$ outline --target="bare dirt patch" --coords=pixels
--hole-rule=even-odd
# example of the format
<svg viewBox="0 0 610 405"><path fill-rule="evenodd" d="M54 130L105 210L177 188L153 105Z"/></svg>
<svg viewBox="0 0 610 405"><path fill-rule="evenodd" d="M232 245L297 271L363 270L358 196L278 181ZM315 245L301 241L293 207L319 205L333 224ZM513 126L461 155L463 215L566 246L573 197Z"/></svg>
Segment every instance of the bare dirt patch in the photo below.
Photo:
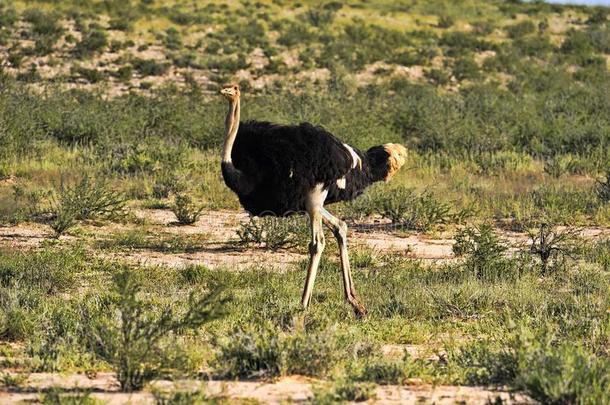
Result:
<svg viewBox="0 0 610 405"><path fill-rule="evenodd" d="M313 396L313 386L319 382L298 376L288 376L272 382L264 381L205 381L184 380L175 382L167 381L154 381L146 391L129 394L118 392L118 383L112 373L99 373L91 379L83 374L64 375L44 373L32 373L20 387L10 390L0 391L0 400L2 404L35 403L40 400L42 393L52 388L70 392L89 391L92 398L103 401L108 404L155 404L152 390L171 392L175 390L186 391L200 391L211 397L257 401L267 404L298 403L309 403ZM413 404L422 403L449 404L461 403L476 404L486 404L499 398L506 404L517 403L534 403L528 397L519 394L513 395L503 390L486 387L436 386L425 385L409 386L387 385L376 388L376 397L367 403L392 404Z"/></svg>
<svg viewBox="0 0 610 405"><path fill-rule="evenodd" d="M307 258L306 249L282 249L275 251L242 245L237 234L240 225L248 221L248 215L242 211L230 211L226 210L206 212L194 225L186 226L177 225L175 216L170 210L161 209L135 210L135 214L143 224L110 224L101 226L92 224L81 225L79 232L61 238L59 244L80 241L91 242L107 239L120 232L134 231L143 228L154 235L171 235L184 238L200 236L195 246L184 252L175 252L151 249L117 249L95 253L102 256L145 265L164 265L174 267L181 267L189 265L203 265L213 268L225 268L240 270L257 266L261 268L281 270ZM349 237L352 248L366 248L382 254L400 255L409 258L436 262L454 259L452 248L454 241L451 233L443 232L431 235L393 230L390 224L377 223L359 223L350 227ZM26 223L13 226L0 228L0 247L27 250L40 247L52 240L53 234L49 227L40 224ZM528 237L525 233L498 231L514 251L527 245ZM593 227L581 230L581 236L590 239L610 235L610 229ZM331 244L333 238L326 232Z"/></svg>

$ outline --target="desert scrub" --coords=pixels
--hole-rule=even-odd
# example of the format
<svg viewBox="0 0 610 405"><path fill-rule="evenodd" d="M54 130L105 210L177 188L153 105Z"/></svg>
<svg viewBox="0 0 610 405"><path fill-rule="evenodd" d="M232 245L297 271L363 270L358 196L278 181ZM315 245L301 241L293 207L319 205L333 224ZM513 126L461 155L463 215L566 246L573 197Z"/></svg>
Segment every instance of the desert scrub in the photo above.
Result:
<svg viewBox="0 0 610 405"><path fill-rule="evenodd" d="M385 191L378 201L378 212L384 217L390 219L392 223L401 225L408 229L423 231L431 230L433 226L447 222L450 217L450 207L446 204L439 201L431 194L427 192L417 195L414 190L405 188L398 188Z"/></svg>
<svg viewBox="0 0 610 405"><path fill-rule="evenodd" d="M277 250L281 248L293 248L303 244L308 240L308 229L306 220L302 217L293 216L285 218L269 216L263 217L250 217L249 221L240 225L240 229L237 232L240 239L241 243L255 245L267 248L273 250Z"/></svg>
<svg viewBox="0 0 610 405"><path fill-rule="evenodd" d="M76 183L72 185L66 185L63 179L57 192L57 196L53 204L50 226L55 232L56 237L58 237L76 224L78 220L88 220L92 219L109 220L123 219L126 215L126 211L125 207L126 201L125 197L121 194L108 188L105 182L90 180L89 176L85 175Z"/></svg>
<svg viewBox="0 0 610 405"><path fill-rule="evenodd" d="M541 263L541 273L545 275L552 270L557 270L567 257L573 258L573 254L577 251L577 237L579 233L578 229L559 230L552 224L542 223L538 229L528 231L531 243L530 246L530 252L539 258ZM548 265L552 265L551 269Z"/></svg>
<svg viewBox="0 0 610 405"><path fill-rule="evenodd" d="M542 403L607 403L610 384L605 376L610 369L610 363L607 358L594 356L591 349L573 341L558 341L556 336L549 330L550 324L543 324L540 329L532 329L522 325L513 329L506 335L467 344L457 351L450 353L449 360L450 369L458 376L456 382L477 385L506 384L515 389L520 390Z"/></svg>
<svg viewBox="0 0 610 405"><path fill-rule="evenodd" d="M322 331L314 333L295 332L291 333L282 332L268 324L253 329L236 328L228 337L220 341L219 348L215 361L217 372L224 377L233 378L267 378L290 374L298 374L312 376L326 376L340 358L337 338L332 331Z"/></svg>
<svg viewBox="0 0 610 405"><path fill-rule="evenodd" d="M98 405L99 401L92 397L90 391L86 390L76 390L76 392L66 392L66 390L54 388L42 393L41 402L44 405Z"/></svg>
<svg viewBox="0 0 610 405"><path fill-rule="evenodd" d="M50 249L32 253L6 252L0 252L0 338L11 341L20 340L32 335L37 323L36 318L36 312L53 298L60 294L68 292L76 283L79 278L85 271L85 259L83 251L76 249Z"/></svg>
<svg viewBox="0 0 610 405"><path fill-rule="evenodd" d="M176 195L174 204L171 207L172 212L174 213L177 219L179 224L184 225L191 225L195 223L199 218L204 208L202 205L196 205L190 196L185 194L180 193Z"/></svg>
<svg viewBox="0 0 610 405"><path fill-rule="evenodd" d="M147 59L135 58L131 63L133 67L142 77L151 76L160 76L164 75L168 71L172 64L165 62L159 62L153 59Z"/></svg>
<svg viewBox="0 0 610 405"><path fill-rule="evenodd" d="M480 279L491 280L509 278L515 275L514 269L515 263L507 258L508 245L494 232L493 227L489 224L484 224L477 227L467 227L457 232L452 250L456 256L465 258L464 265L466 270L471 274Z"/></svg>
<svg viewBox="0 0 610 405"><path fill-rule="evenodd" d="M406 353L404 353L402 359L387 359L377 355L372 355L366 356L362 359L351 364L348 375L351 380L365 382L371 382L383 385L401 385L406 383L409 378L417 377L431 380L433 373L432 367L423 360L417 359L413 359Z"/></svg>
<svg viewBox="0 0 610 405"><path fill-rule="evenodd" d="M359 382L355 382L348 379L342 379L329 383L317 385L314 384L312 404L317 405L328 405L347 402L363 402L375 398L376 394L376 387L374 383Z"/></svg>
<svg viewBox="0 0 610 405"><path fill-rule="evenodd" d="M228 302L219 288L198 297L192 294L187 298L185 310L179 311L168 305L157 307L148 299L144 298L142 283L143 273L127 268L121 268L114 274L111 295L112 305L106 317L99 319L91 325L91 339L98 343L94 346L95 354L112 365L117 374L122 391L132 391L141 389L144 384L159 374L163 366L168 360L167 356L166 339L176 333L196 329L220 315L222 306Z"/></svg>
<svg viewBox="0 0 610 405"><path fill-rule="evenodd" d="M58 192L58 201L59 209L69 211L73 213L76 219L81 220L96 219L111 220L118 219L126 215L125 207L126 201L123 195L111 189L104 180L92 180L87 174L79 180L71 185L62 180Z"/></svg>
<svg viewBox="0 0 610 405"><path fill-rule="evenodd" d="M97 53L102 52L108 45L107 35L105 31L97 28L92 28L83 33L81 41L77 43L73 50L74 56L77 58L82 59L90 57Z"/></svg>

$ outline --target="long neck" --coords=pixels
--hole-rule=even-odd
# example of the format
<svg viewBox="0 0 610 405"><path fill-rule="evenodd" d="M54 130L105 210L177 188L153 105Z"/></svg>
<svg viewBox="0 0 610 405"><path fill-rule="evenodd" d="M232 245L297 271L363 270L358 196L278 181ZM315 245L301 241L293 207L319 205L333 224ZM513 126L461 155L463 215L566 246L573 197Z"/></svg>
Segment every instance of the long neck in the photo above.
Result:
<svg viewBox="0 0 610 405"><path fill-rule="evenodd" d="M232 163L231 155L233 147L238 131L240 118L240 103L239 96L229 101L230 106L225 121L226 136L223 147L222 156L222 163Z"/></svg>

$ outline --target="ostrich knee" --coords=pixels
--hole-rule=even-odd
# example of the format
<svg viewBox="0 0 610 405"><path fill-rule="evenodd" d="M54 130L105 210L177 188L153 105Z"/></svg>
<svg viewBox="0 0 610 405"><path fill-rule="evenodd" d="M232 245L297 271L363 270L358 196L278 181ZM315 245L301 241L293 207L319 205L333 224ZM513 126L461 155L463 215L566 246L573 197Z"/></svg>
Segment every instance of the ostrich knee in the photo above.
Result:
<svg viewBox="0 0 610 405"><path fill-rule="evenodd" d="M314 237L316 238L310 242L309 247L309 251L311 258L315 255L321 255L323 252L325 248L325 238L323 234L321 234L321 236Z"/></svg>

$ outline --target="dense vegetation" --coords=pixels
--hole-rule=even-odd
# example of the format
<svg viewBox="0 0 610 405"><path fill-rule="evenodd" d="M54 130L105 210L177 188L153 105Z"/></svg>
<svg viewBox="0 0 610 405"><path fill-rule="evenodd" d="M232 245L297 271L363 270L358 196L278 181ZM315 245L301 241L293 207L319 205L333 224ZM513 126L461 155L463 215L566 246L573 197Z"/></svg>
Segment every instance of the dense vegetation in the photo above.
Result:
<svg viewBox="0 0 610 405"><path fill-rule="evenodd" d="M54 234L28 253L0 244L0 336L4 367L26 372L116 370L124 390L141 389L151 378L199 376L202 369L216 378L265 378L297 373L332 381L314 394L318 403L369 398L373 384L403 384L414 378L430 383L509 386L545 403L603 403L609 399L609 240L582 241L575 231L554 226L606 226L610 225L610 9L514 1L405 1L293 2L283 1L201 2L146 0L0 1L0 226L40 223ZM312 310L302 313L298 306L304 263L280 273L256 268L236 274L228 268L135 266L103 254L142 249L170 253L196 253L207 236L157 232L132 212L151 208L172 209L180 224L195 223L203 211L239 207L236 199L222 183L218 167L226 105L214 94L220 82L238 80L244 92L242 118L320 124L359 149L386 142L400 142L409 146L409 162L390 185L378 185L358 201L336 208L351 223L383 218L404 232L449 232L455 236L455 263L430 264L360 248L353 251L356 282L371 315L359 324L340 302L337 262L324 259ZM272 249L306 249L304 223L254 219L239 228L241 243ZM390 344L418 344L425 355L388 358L380 348ZM530 245L511 250L497 228L531 232ZM121 229L107 238L95 239L95 226L120 223ZM3 385L19 384L7 373Z"/></svg>

